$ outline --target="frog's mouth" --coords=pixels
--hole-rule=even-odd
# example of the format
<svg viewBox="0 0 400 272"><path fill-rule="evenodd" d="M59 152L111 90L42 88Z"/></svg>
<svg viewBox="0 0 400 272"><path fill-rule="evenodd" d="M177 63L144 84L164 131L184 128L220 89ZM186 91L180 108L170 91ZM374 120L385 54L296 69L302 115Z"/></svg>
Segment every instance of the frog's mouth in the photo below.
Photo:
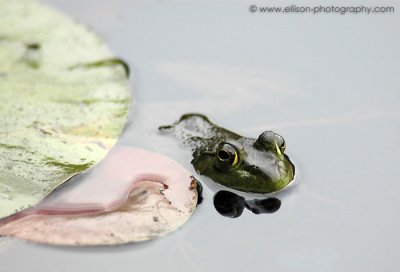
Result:
<svg viewBox="0 0 400 272"><path fill-rule="evenodd" d="M214 154L206 153L208 154L202 154L193 159L192 163L197 172L201 175L207 176L217 183L236 190L245 192L256 193L270 193L278 191L286 187L294 178L294 166L285 154L280 161L280 167L277 166L269 168L265 168L247 164L244 162L238 167L230 171L220 171L214 164L216 159Z"/></svg>
<svg viewBox="0 0 400 272"><path fill-rule="evenodd" d="M270 193L282 190L290 183L294 180L295 168L293 164L289 159L287 155L282 154L282 158L273 166L263 170L261 167L253 166L248 166L252 169L248 173L248 179L244 178L243 182L244 187L248 188L247 192L262 193ZM250 189L247 184L252 184L252 188Z"/></svg>

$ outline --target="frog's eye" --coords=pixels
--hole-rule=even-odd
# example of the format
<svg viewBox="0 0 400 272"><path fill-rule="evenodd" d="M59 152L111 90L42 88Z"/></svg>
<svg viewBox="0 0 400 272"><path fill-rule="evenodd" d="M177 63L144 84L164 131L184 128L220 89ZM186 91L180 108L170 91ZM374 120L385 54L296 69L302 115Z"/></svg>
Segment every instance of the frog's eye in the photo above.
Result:
<svg viewBox="0 0 400 272"><path fill-rule="evenodd" d="M216 155L215 166L219 169L223 171L227 171L239 164L239 157L238 153L236 149L233 145L227 143L223 143L218 146L218 147L216 151Z"/></svg>
<svg viewBox="0 0 400 272"><path fill-rule="evenodd" d="M280 154L284 153L286 146L285 142L282 136L271 131L265 131L258 137L257 142L263 146L269 149L276 150L277 153Z"/></svg>
<svg viewBox="0 0 400 272"><path fill-rule="evenodd" d="M279 136L281 135L275 133L275 142L277 146L278 146L282 153L285 151L286 145L285 141L282 136Z"/></svg>

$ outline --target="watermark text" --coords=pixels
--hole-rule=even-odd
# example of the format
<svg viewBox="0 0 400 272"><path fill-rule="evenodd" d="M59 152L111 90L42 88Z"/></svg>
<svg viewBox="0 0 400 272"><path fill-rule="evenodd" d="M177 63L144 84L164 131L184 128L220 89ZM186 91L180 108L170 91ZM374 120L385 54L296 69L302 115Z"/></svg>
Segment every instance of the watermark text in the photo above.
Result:
<svg viewBox="0 0 400 272"><path fill-rule="evenodd" d="M272 13L290 13L297 14L315 14L313 15L322 14L338 14L342 15L351 14L375 14L394 13L396 9L392 6L336 6L333 5L329 6L322 6L324 5L316 6L302 6L294 5L278 7L279 6L265 6L249 5L249 12L254 13L265 13L263 14Z"/></svg>

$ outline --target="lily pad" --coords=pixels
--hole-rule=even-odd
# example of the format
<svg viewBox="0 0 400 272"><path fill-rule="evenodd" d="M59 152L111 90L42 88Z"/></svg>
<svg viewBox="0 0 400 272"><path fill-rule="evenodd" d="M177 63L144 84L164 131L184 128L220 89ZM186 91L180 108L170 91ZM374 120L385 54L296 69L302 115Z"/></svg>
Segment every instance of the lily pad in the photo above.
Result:
<svg viewBox="0 0 400 272"><path fill-rule="evenodd" d="M115 143L123 129L130 107L131 100L127 75L129 71L126 64L114 56L107 47L95 34L58 12L31 0L0 0L0 194L0 218L8 216L36 204L60 185L78 173L86 170L101 160Z"/></svg>
<svg viewBox="0 0 400 272"><path fill-rule="evenodd" d="M130 147L115 147L102 162L82 176L80 182L72 184L54 193L33 208L21 212L0 221L0 235L13 237L40 243L59 245L109 245L143 241L156 238L171 232L179 228L189 219L196 207L198 199L197 182L187 170L174 161L157 153Z"/></svg>

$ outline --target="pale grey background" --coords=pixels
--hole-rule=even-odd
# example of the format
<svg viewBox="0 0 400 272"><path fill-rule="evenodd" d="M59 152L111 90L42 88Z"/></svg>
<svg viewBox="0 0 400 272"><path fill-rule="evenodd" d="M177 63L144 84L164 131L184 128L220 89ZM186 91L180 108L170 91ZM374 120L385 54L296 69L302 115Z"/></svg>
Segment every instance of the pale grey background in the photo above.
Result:
<svg viewBox="0 0 400 272"><path fill-rule="evenodd" d="M133 69L133 83L136 97L135 113L120 143L148 148L171 156L192 171L189 152L178 145L175 140L157 135L157 125L170 123L184 113L194 111L205 113L218 123L249 136L257 137L263 130L272 129L283 135L288 143L287 153L294 159L299 171L298 182L285 193L279 195L283 201L282 208L276 214L256 216L246 212L238 220L220 217L212 207L213 185L205 180L205 200L188 223L181 230L156 241L117 247L83 248L67 248L38 245L10 239L0 241L0 271L313 271L395 271L399 269L400 235L400 191L398 163L400 124L399 91L400 6L397 1L329 1L338 5L375 4L396 6L397 13L382 15L347 15L251 14L248 10L249 4L279 5L294 4L287 1L258 1L80 0L45 0L50 4L87 25L101 35L116 54L127 60ZM321 0L307 3L318 5L326 2Z"/></svg>

